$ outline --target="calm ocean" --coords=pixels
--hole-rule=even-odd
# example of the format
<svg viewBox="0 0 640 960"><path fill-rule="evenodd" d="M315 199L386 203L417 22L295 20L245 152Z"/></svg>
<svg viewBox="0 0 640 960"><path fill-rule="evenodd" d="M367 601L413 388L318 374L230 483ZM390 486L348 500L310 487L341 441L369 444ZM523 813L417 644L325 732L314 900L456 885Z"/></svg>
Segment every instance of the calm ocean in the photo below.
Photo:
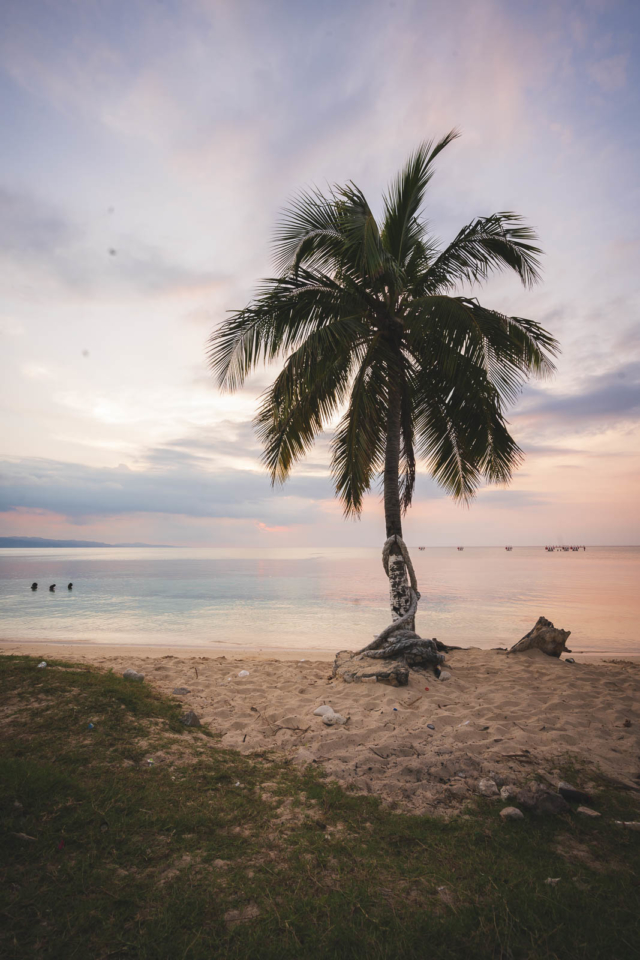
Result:
<svg viewBox="0 0 640 960"><path fill-rule="evenodd" d="M0 549L0 638L4 640L52 640L72 642L166 644L222 648L247 645L265 651L278 648L328 650L364 645L389 622L387 587L378 549L292 549L266 550L166 548L115 548L39 549ZM569 645L574 652L640 655L640 547L594 547L578 553L548 553L542 548L515 548L510 553L501 548L431 548L412 551L422 597L418 618L418 632L456 645L509 646L530 629L540 614L573 633ZM30 590L31 581L40 583L37 593ZM50 583L57 583L56 593L48 592Z"/></svg>

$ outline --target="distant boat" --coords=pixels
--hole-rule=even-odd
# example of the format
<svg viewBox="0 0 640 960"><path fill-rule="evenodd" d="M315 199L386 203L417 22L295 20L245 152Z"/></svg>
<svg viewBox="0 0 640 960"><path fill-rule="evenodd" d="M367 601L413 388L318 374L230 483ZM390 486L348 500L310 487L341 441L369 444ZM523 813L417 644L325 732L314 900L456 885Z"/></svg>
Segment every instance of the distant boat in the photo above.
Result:
<svg viewBox="0 0 640 960"><path fill-rule="evenodd" d="M548 552L553 552L557 551L562 552L578 552L581 550L585 551L587 546L572 545L574 546L555 545L547 545L544 550Z"/></svg>
<svg viewBox="0 0 640 960"><path fill-rule="evenodd" d="M507 546L506 545L505 550L509 552L513 550L513 547L511 546Z"/></svg>

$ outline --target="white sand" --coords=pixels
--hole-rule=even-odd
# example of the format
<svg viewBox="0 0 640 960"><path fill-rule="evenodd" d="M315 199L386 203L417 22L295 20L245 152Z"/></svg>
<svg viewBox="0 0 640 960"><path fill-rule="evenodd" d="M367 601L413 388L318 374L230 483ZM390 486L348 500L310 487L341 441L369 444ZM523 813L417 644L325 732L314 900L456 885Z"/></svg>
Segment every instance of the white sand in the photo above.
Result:
<svg viewBox="0 0 640 960"><path fill-rule="evenodd" d="M640 788L640 662L584 660L571 665L536 652L514 655L472 648L451 653L446 661L453 678L443 683L430 674L411 673L409 687L395 688L382 684L350 684L330 679L331 663L296 653L286 660L253 655L209 657L200 651L116 647L2 643L0 651L95 663L118 672L131 667L146 674L146 680L169 695L175 687L187 687L191 692L180 699L214 731L222 733L222 745L245 752L275 750L301 763L320 763L330 775L362 792L373 792L416 812L441 812L470 796L479 777L494 775L499 782L522 785L534 771L557 781L557 767L569 754L609 775ZM345 726L327 727L312 711L324 702L349 719ZM240 670L249 670L249 677L238 678Z"/></svg>

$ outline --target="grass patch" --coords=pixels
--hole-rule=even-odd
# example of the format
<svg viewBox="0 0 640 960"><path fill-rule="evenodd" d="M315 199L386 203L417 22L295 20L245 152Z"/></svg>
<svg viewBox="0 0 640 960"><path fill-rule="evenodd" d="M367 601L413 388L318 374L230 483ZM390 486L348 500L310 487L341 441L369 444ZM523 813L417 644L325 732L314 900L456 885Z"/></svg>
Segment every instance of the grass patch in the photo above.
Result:
<svg viewBox="0 0 640 960"><path fill-rule="evenodd" d="M29 958L179 960L262 958L420 958L510 960L628 960L637 960L640 937L639 835L615 827L611 820L640 818L634 797L601 784L598 806L604 817L594 822L571 815L504 824L499 817L500 804L482 802L450 822L389 812L372 797L356 796L267 754L247 758L221 748L205 729L186 729L178 722L183 706L143 685L91 668L53 661L41 671L32 657L1 657L0 662L0 823L2 828L0 954L6 960ZM561 878L555 887L544 883L548 877Z"/></svg>

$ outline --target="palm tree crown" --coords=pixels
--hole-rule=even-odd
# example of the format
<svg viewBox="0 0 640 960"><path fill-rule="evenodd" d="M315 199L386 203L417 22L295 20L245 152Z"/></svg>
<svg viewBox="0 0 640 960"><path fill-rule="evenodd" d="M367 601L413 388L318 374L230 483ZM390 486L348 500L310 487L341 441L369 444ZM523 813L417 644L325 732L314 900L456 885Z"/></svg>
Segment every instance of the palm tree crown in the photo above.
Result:
<svg viewBox="0 0 640 960"><path fill-rule="evenodd" d="M284 358L284 366L263 397L256 421L272 482L284 482L295 462L305 454L318 434L341 414L331 446L333 480L347 514L358 515L373 480L383 473L387 535L401 534L401 516L412 500L417 460L425 463L435 479L457 499L468 500L482 482L506 482L523 456L507 427L503 409L517 397L526 378L550 374L558 343L538 323L519 317L509 317L482 306L475 297L454 294L456 287L484 281L492 270L513 269L527 287L539 280L539 254L535 233L514 213L502 212L473 220L442 250L429 235L420 211L436 157L458 135L454 130L438 142L421 144L384 196L384 217L379 226L362 192L352 182L323 194L318 189L302 193L283 215L275 240L277 277L265 280L250 306L233 313L211 337L209 359L221 387L234 391L258 364Z"/></svg>

